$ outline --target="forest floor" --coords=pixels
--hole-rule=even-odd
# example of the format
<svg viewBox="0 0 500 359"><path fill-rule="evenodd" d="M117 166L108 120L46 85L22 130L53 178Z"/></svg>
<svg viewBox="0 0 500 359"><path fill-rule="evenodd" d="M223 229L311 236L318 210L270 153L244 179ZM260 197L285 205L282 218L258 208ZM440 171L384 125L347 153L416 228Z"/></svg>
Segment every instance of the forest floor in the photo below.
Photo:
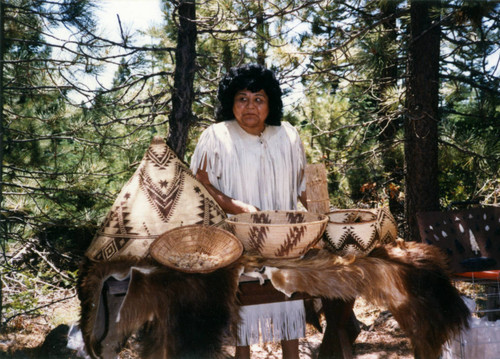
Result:
<svg viewBox="0 0 500 359"><path fill-rule="evenodd" d="M0 333L0 358L31 358L49 359L61 358L70 359L78 358L75 351L66 348L67 340L66 336L70 325L78 321L79 302L76 296L46 308L44 314L31 318L20 316L13 319L3 333ZM361 330L354 344L354 358L361 359L406 359L413 358L410 347L410 343L391 314L381 308L376 307L359 298L356 302L354 311L359 322ZM323 335L312 326L307 325L307 337L301 340L299 347L301 359L316 358ZM281 359L281 350L279 344L265 344L251 346L253 359ZM132 349L125 349L120 355L120 359L132 359L137 357ZM235 352L229 342L223 349L230 355Z"/></svg>
<svg viewBox="0 0 500 359"><path fill-rule="evenodd" d="M359 322L361 330L353 346L353 357L357 359L407 359L414 358L410 345L410 341L400 329L398 324L389 312L381 308L372 305L366 302L362 297L356 300L354 309L355 315ZM312 326L308 325L306 331L306 338L300 340L299 347L301 359L316 358L318 354L323 335ZM252 358L261 359L281 359L281 349L279 344L266 344L251 346Z"/></svg>

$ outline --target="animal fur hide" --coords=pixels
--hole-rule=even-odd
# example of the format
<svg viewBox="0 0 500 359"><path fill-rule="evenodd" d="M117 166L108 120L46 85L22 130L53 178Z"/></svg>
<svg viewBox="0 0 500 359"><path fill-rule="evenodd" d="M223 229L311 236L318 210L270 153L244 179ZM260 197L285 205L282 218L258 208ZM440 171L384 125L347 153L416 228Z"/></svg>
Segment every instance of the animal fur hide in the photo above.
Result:
<svg viewBox="0 0 500 359"><path fill-rule="evenodd" d="M387 307L411 341L416 358L427 359L438 358L445 342L462 329L467 327L470 313L450 279L445 258L437 247L418 243L397 241L398 243L378 247L366 256L353 256L341 257L324 250L309 253L306 258L291 260L272 260L259 257L242 257L246 272L263 271L270 278L274 287L285 293L304 292L314 296L352 300L359 296L363 296L371 303Z"/></svg>
<svg viewBox="0 0 500 359"><path fill-rule="evenodd" d="M116 356L129 336L135 332L140 331L141 358L204 358L217 357L221 351L223 334L229 326L234 326L238 319L236 297L238 275L242 269L246 272L264 272L271 280L274 287L285 293L303 292L312 296L353 300L358 296L363 296L372 303L389 309L413 345L416 358L425 359L439 358L443 344L462 329L467 327L470 313L450 279L445 257L438 248L424 244L398 241L398 243L377 247L368 256L351 256L341 257L325 250L312 250L303 259L265 259L259 256L244 256L232 266L209 274L186 274L157 266L152 260L131 258L97 263L86 261L82 267L78 291L82 309L80 324L88 353L95 358L108 358ZM124 291L116 290L117 282L126 285ZM119 281L128 277L128 281Z"/></svg>
<svg viewBox="0 0 500 359"><path fill-rule="evenodd" d="M222 340L227 331L238 319L236 299L238 272L236 267L222 269L206 274L191 274L183 273L159 266L149 259L124 258L116 260L96 263L86 260L82 265L78 291L81 307L80 325L87 351L94 358L114 358L120 352L128 337L138 332L141 358L214 358L220 356L222 349Z"/></svg>

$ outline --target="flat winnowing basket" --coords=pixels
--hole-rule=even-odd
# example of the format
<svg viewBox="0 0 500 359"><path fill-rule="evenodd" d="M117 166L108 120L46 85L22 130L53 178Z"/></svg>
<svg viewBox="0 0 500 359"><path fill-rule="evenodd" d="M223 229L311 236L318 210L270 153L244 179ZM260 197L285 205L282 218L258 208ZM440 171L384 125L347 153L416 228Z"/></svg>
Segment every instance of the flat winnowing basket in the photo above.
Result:
<svg viewBox="0 0 500 359"><path fill-rule="evenodd" d="M302 256L312 247L317 243L324 231L328 220L326 215L314 213L298 211L259 211L261 212L243 213L226 219L226 227L238 237L243 244L246 250L252 251L256 251L265 258L297 258Z"/></svg>
<svg viewBox="0 0 500 359"><path fill-rule="evenodd" d="M227 231L216 227L201 225L188 225L170 230L162 234L159 238L154 241L150 247L150 253L152 257L160 263L171 268L184 272L191 273L208 273L231 264L241 256L243 251L243 245L234 235Z"/></svg>

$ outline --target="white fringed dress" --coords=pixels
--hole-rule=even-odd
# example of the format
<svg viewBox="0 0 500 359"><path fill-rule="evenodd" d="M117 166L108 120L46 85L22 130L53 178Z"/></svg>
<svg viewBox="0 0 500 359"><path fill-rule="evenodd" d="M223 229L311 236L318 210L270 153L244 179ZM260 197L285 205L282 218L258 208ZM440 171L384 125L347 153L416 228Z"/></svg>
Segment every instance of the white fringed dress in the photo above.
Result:
<svg viewBox="0 0 500 359"><path fill-rule="evenodd" d="M207 163L206 169L211 184L228 196L253 205L262 210L297 210L297 198L305 189L304 169L306 164L304 149L297 130L287 122L282 121L280 126L267 126L259 136L249 134L240 127L235 119L215 124L206 129L201 135L191 160L191 169L195 175L206 157ZM263 342L297 339L305 335L305 312L302 300L275 303L242 306L240 312L242 319L239 329L239 345L251 345L259 342L259 331Z"/></svg>

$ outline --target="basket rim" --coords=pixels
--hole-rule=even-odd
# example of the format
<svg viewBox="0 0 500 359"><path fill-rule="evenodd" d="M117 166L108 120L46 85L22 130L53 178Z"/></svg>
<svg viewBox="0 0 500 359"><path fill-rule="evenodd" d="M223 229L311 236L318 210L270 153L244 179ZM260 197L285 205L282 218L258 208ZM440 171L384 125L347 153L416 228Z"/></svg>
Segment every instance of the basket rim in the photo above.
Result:
<svg viewBox="0 0 500 359"><path fill-rule="evenodd" d="M190 224L192 225L181 226L166 231L160 235L152 242L149 248L149 252L152 258L156 260L159 263L170 268L187 273L209 273L221 268L225 267L233 263L240 258L244 251L244 247L241 241L232 233L224 229L219 227L201 224ZM156 253L160 243L173 232L193 232L194 229L200 230L200 229L213 231L219 234L223 234L228 238L230 238L237 248L234 253L234 258L230 257L231 256L222 257L223 260L216 266L204 269L191 269L177 266L172 262L167 260L162 256Z"/></svg>
<svg viewBox="0 0 500 359"><path fill-rule="evenodd" d="M216 232L220 232L224 233L225 232L231 236L235 236L232 233L220 227L215 225L197 224L191 224L187 225L184 225L173 228L170 229L165 231L156 237L162 237L167 235L171 233L172 232L183 231L195 229L202 229L215 230Z"/></svg>
<svg viewBox="0 0 500 359"><path fill-rule="evenodd" d="M328 219L328 223L339 224L347 225L360 224L368 224L374 222L378 222L378 219L376 214L371 211L367 209L338 209L340 210L335 210L327 213ZM361 222L341 222L335 221L330 219L329 215L332 214L337 213L341 213L344 212L360 212L367 213L374 216L374 218L370 220L368 220Z"/></svg>
<svg viewBox="0 0 500 359"><path fill-rule="evenodd" d="M226 218L224 221L231 224L238 225L254 225L270 227L288 227L291 225L298 225L309 224L307 225L316 224L320 224L328 221L329 217L325 214L304 211L282 210L264 210L266 211L249 212L238 214L231 217ZM260 223L244 222L232 221L231 219L236 217L240 215L250 215L253 213L288 213L290 212L307 213L307 214L320 216L324 218L319 220L303 222L299 223Z"/></svg>

